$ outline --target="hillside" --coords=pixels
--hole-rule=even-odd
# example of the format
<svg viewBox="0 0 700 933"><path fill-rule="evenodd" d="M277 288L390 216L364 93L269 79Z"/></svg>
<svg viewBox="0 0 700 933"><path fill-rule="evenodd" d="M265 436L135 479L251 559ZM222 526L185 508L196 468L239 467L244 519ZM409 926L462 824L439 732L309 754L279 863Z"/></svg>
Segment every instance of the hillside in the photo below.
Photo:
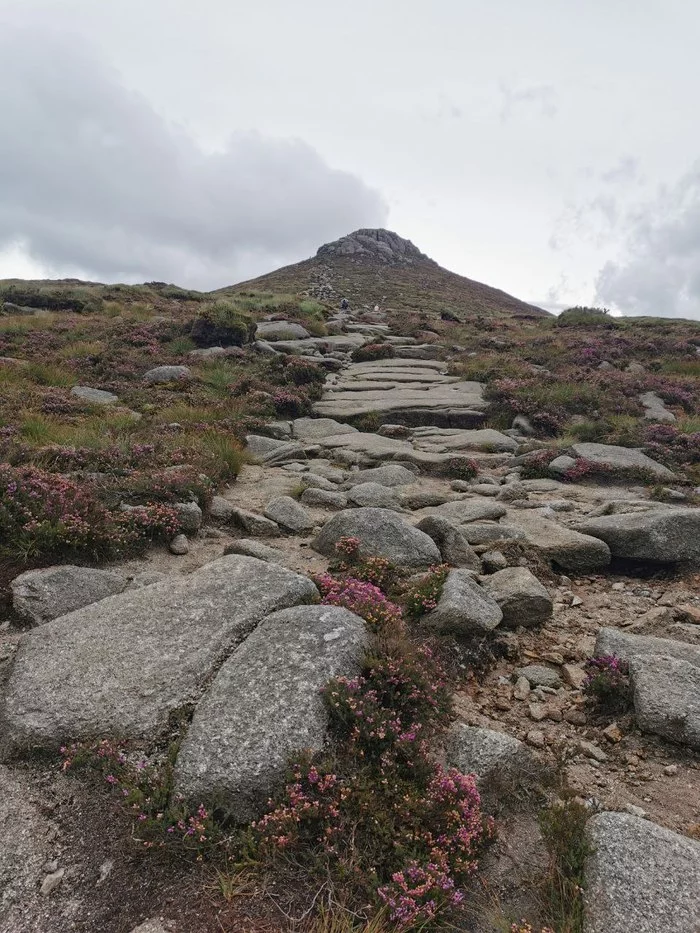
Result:
<svg viewBox="0 0 700 933"><path fill-rule="evenodd" d="M599 309L574 308L558 317L508 312L507 295L487 313L465 303L445 306L446 282L473 291L400 238L360 234L327 245L304 268L343 270L351 308L341 311L335 286L314 292L286 271L210 295L163 284L0 281L0 824L0 930L4 933L606 933L630 929L690 933L700 912L700 418L700 323L676 320L614 319ZM388 282L376 313L368 288ZM383 296L409 290L414 306ZM414 283L437 283L424 301Z"/></svg>
<svg viewBox="0 0 700 933"><path fill-rule="evenodd" d="M321 246L315 257L222 290L226 293L242 289L265 290L306 294L310 297L336 303L346 297L354 307L372 307L376 304L399 311L422 312L448 312L473 318L480 316L502 316L539 317L548 316L548 312L519 300L499 290L448 271L422 253L410 242L387 230L357 230L334 242Z"/></svg>

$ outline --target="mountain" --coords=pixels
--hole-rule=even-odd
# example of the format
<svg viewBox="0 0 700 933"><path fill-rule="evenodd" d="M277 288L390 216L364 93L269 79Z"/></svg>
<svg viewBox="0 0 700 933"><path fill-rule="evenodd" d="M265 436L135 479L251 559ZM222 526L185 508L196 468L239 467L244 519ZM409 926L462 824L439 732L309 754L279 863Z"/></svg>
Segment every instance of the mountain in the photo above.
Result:
<svg viewBox="0 0 700 933"><path fill-rule="evenodd" d="M324 300L339 301L346 297L353 306L388 306L396 310L450 312L468 317L487 316L547 317L548 312L520 300L500 290L449 271L421 252L412 242L384 229L361 229L330 243L321 246L314 257L247 281L219 290L225 294L243 289L299 293Z"/></svg>

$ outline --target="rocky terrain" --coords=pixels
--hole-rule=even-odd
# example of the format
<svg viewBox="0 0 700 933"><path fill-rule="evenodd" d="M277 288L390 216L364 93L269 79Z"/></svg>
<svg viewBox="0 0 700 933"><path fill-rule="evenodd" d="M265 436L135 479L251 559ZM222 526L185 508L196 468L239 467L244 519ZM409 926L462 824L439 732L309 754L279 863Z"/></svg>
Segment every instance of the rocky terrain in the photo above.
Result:
<svg viewBox="0 0 700 933"><path fill-rule="evenodd" d="M503 305L489 314L455 302L452 279L443 291L391 301L340 294L254 295L246 282L229 304L155 283L120 294L102 286L8 284L0 324L0 386L3 396L0 520L5 608L0 638L0 807L5 835L0 851L0 928L9 933L208 933L212 931L351 933L414 929L577 933L700 931L700 425L697 421L700 327L687 322L612 322L599 312L580 310L556 322ZM362 231L318 251L343 284L351 262L397 286L392 270L439 268L408 242L382 231Z"/></svg>

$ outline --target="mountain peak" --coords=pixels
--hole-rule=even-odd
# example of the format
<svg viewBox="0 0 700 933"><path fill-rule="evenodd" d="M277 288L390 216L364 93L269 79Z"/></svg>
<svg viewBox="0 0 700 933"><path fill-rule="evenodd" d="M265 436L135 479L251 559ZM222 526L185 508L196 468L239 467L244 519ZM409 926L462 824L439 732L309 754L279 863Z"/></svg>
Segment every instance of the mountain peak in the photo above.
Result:
<svg viewBox="0 0 700 933"><path fill-rule="evenodd" d="M323 245L317 250L317 257L321 258L342 257L361 262L376 262L389 265L405 265L420 261L435 264L409 240L403 238L394 232L379 228L380 229L360 229L337 240Z"/></svg>

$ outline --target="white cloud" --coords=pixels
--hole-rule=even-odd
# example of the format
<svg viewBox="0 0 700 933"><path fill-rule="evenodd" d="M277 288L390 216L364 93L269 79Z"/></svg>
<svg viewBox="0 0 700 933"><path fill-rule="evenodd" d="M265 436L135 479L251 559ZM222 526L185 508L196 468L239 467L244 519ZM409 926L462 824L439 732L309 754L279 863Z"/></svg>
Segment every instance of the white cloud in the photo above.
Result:
<svg viewBox="0 0 700 933"><path fill-rule="evenodd" d="M321 243L363 226L383 225L388 211L380 195L352 174L331 169L313 148L299 140L271 138L258 133L234 133L221 151L207 154L186 131L168 124L146 100L123 86L119 77L72 37L42 31L5 28L0 36L0 108L4 129L0 139L0 249L11 249L19 240L32 261L55 270L78 270L93 277L108 279L165 279L210 289L306 256Z"/></svg>
<svg viewBox="0 0 700 933"><path fill-rule="evenodd" d="M671 317L700 317L700 163L698 163L673 186L661 190L655 199L635 209L628 217L621 258L604 264L597 278L597 300L616 307L625 314L642 314Z"/></svg>

